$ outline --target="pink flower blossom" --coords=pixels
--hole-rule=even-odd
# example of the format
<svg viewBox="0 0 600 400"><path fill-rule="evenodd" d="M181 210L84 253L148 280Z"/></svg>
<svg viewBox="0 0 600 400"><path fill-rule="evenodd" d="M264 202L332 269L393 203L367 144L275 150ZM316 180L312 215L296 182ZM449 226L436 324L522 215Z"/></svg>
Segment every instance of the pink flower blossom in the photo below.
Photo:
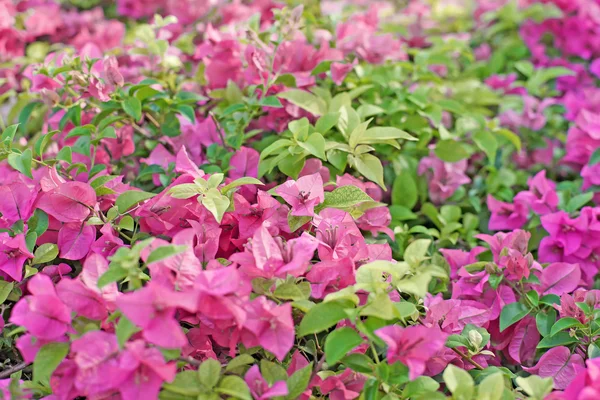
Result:
<svg viewBox="0 0 600 400"><path fill-rule="evenodd" d="M296 181L290 180L279 186L275 191L279 195L292 207L291 213L295 216L310 216L314 215L314 207L324 201L323 181L320 174L312 174L314 175L303 176Z"/></svg>
<svg viewBox="0 0 600 400"><path fill-rule="evenodd" d="M393 363L399 361L408 366L409 370L409 378L413 380L424 373L427 361L433 357L436 353L444 347L445 342L447 335L437 328L430 328L423 326L411 326L406 328L396 325L392 325L376 330L375 334L383 340L388 345L387 358L389 363Z"/></svg>
<svg viewBox="0 0 600 400"><path fill-rule="evenodd" d="M253 365L243 377L246 382L254 399L263 400L281 396L286 396L289 392L285 381L277 381L270 386L266 381L261 374L257 365Z"/></svg>

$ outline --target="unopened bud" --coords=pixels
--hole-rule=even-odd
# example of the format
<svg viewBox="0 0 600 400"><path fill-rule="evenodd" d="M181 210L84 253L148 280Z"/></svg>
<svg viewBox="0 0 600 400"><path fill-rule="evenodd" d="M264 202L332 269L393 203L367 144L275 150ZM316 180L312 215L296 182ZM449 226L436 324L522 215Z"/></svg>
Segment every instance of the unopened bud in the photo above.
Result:
<svg viewBox="0 0 600 400"><path fill-rule="evenodd" d="M82 73L77 71L72 71L71 73L71 77L72 77L74 82L81 86L87 86L87 81Z"/></svg>
<svg viewBox="0 0 600 400"><path fill-rule="evenodd" d="M468 336L469 336L469 340L472 344L478 348L480 347L483 341L483 337L482 336L479 332L475 330L470 330Z"/></svg>
<svg viewBox="0 0 600 400"><path fill-rule="evenodd" d="M40 90L40 92L41 98L44 103L51 107L56 105L59 103L60 99L59 95L55 92L55 91L44 88Z"/></svg>
<svg viewBox="0 0 600 400"><path fill-rule="evenodd" d="M119 72L117 59L113 56L109 56L104 61L104 70L106 77L107 81L111 84L115 86L122 87L124 84L124 79L121 73Z"/></svg>
<svg viewBox="0 0 600 400"><path fill-rule="evenodd" d="M304 6L303 5L299 5L293 9L291 13L291 17L292 23L296 24L299 23L303 13Z"/></svg>

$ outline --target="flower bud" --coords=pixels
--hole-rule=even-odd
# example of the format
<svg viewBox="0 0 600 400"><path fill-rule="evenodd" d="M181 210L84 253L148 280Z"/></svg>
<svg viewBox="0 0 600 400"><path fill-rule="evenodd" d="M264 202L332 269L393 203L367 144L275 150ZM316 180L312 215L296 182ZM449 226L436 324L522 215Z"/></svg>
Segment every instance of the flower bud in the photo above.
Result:
<svg viewBox="0 0 600 400"><path fill-rule="evenodd" d="M468 332L469 340L475 347L480 348L481 345L483 341L483 338L481 334L476 330L472 330Z"/></svg>

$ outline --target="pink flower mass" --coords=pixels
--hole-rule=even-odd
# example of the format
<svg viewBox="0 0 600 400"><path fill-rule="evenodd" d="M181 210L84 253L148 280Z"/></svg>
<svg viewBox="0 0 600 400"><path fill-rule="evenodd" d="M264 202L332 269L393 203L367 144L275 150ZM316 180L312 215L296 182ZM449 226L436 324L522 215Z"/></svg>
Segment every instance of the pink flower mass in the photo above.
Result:
<svg viewBox="0 0 600 400"><path fill-rule="evenodd" d="M314 399L590 400L600 398L600 4L598 0L365 1L196 0L0 0L0 398L61 400Z"/></svg>

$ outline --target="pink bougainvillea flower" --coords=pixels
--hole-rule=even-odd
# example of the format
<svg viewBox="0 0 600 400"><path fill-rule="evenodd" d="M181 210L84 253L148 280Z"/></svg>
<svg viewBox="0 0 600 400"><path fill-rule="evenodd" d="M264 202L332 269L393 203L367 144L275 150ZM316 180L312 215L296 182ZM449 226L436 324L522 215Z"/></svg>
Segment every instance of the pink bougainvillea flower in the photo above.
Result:
<svg viewBox="0 0 600 400"><path fill-rule="evenodd" d="M507 203L497 200L492 196L488 194L487 201L487 205L491 213L488 228L491 230L512 230L521 228L526 222L528 213L527 206L524 202L517 201L513 204Z"/></svg>
<svg viewBox="0 0 600 400"><path fill-rule="evenodd" d="M286 382L284 381L278 381L273 383L273 385L269 385L261 374L257 365L253 365L245 374L244 379L249 388L254 399L259 400L264 400L276 397L285 396L289 393Z"/></svg>
<svg viewBox="0 0 600 400"><path fill-rule="evenodd" d="M572 219L569 216L565 211L559 211L558 212L546 215L541 218L541 222L543 227L550 235L553 238L564 246L565 255L570 255L576 252L580 247L583 241L585 233L588 228L588 220L582 216Z"/></svg>
<svg viewBox="0 0 600 400"><path fill-rule="evenodd" d="M236 179L243 177L258 177L258 167L260 154L254 149L246 147L242 147L230 158L230 164L231 168L229 172L229 177Z"/></svg>
<svg viewBox="0 0 600 400"><path fill-rule="evenodd" d="M122 359L122 365L126 365L128 370L133 369L127 378L118 386L123 400L149 399L153 399L157 398L161 387L164 382L171 382L175 378L176 372L176 363L166 363L162 354L157 348L148 348L143 340L137 340L135 341L126 343Z"/></svg>
<svg viewBox="0 0 600 400"><path fill-rule="evenodd" d="M540 335L537 329L535 318L528 316L520 321L515 327L513 331L513 336L508 347L508 353L516 362L522 365L526 365L530 364L534 357L536 352L536 347L540 340Z"/></svg>
<svg viewBox="0 0 600 400"><path fill-rule="evenodd" d="M41 274L36 274L28 283L27 287L30 294L20 299L14 307L11 314L10 322L23 326L35 337L43 339L54 340L59 338L69 331L71 320L71 311L60 299L57 295L54 285L48 276Z"/></svg>
<svg viewBox="0 0 600 400"><path fill-rule="evenodd" d="M319 386L323 394L328 395L331 400L350 400L358 398L362 392L366 379L365 375L357 373L348 368L342 372L342 373L330 376L323 380L323 381Z"/></svg>
<svg viewBox="0 0 600 400"><path fill-rule="evenodd" d="M87 396L91 397L110 394L117 391L121 384L128 378L130 373L137 367L134 363L124 361L115 335L102 331L91 331L71 343L71 355L76 367L74 385L82 396Z"/></svg>
<svg viewBox="0 0 600 400"><path fill-rule="evenodd" d="M524 367L524 370L532 374L538 375L544 378L548 377L552 377L554 381L554 388L561 390L565 390L577 375L579 371L583 370L585 366L583 359L578 353L572 354L568 347L562 346L558 346L550 349L542 355L535 366L530 368Z"/></svg>
<svg viewBox="0 0 600 400"><path fill-rule="evenodd" d="M243 280L235 265L217 269L207 270L200 272L195 283L195 290L199 292L198 303L198 310L203 314L212 319L234 319L240 326L245 320L247 311L245 309L241 297L249 294L252 288Z"/></svg>
<svg viewBox="0 0 600 400"><path fill-rule="evenodd" d="M327 294L336 292L355 283L355 277L354 262L348 257L339 259L320 262L312 266L311 270L306 274L306 278L311 284L311 296L318 299L324 298Z"/></svg>
<svg viewBox="0 0 600 400"><path fill-rule="evenodd" d="M355 59L352 63L348 63L332 62L330 67L332 80L337 85L341 85L349 72L353 70L358 63L358 59Z"/></svg>
<svg viewBox="0 0 600 400"><path fill-rule="evenodd" d="M426 175L428 181L429 195L433 203L440 204L453 195L458 188L471 182L470 178L465 174L467 167L467 160L462 160L455 163L444 162L433 154L430 156L424 157L419 161L418 172L419 175Z"/></svg>
<svg viewBox="0 0 600 400"><path fill-rule="evenodd" d="M541 291L544 294L553 294L560 295L574 291L579 285L581 277L581 271L578 264L557 263L553 263L543 269L540 277Z"/></svg>
<svg viewBox="0 0 600 400"><path fill-rule="evenodd" d="M67 182L59 184L56 188L44 193L37 203L37 207L41 209L61 222L81 222L88 217L97 200L95 191L90 185L80 182Z"/></svg>
<svg viewBox="0 0 600 400"><path fill-rule="evenodd" d="M0 275L4 274L13 280L17 281L21 281L23 274L23 266L27 259L31 259L35 256L28 250L24 234L18 234L11 238L7 232L0 232Z"/></svg>
<svg viewBox="0 0 600 400"><path fill-rule="evenodd" d="M263 224L274 237L282 232L289 232L289 226L287 220L287 215L289 210L288 206L282 204L266 192L258 190L256 204L250 204L245 198L238 194L234 194L234 201L239 227L239 237L236 243L241 242L239 245L243 245Z"/></svg>
<svg viewBox="0 0 600 400"><path fill-rule="evenodd" d="M66 223L61 228L58 235L58 246L60 250L60 257L69 260L79 260L85 257L90 250L93 243L96 239L96 231L95 227L84 223Z"/></svg>
<svg viewBox="0 0 600 400"><path fill-rule="evenodd" d="M175 318L176 308L181 308L193 313L197 308L197 297L189 293L177 292L152 281L142 289L122 295L117 298L117 305L128 319L141 328L143 337L149 342L165 348L176 348L181 347L187 343L184 333Z"/></svg>
<svg viewBox="0 0 600 400"><path fill-rule="evenodd" d="M229 260L239 263L242 271L252 277L260 276L266 278L278 277L283 278L289 274L297 277L303 274L307 269L317 247L319 243L315 238L305 233L298 238L285 242L279 237L272 237L264 223L255 233L243 253L236 253L231 256Z"/></svg>
<svg viewBox="0 0 600 400"><path fill-rule="evenodd" d="M1 214L0 221L6 221L10 226L19 220L28 220L33 211L32 206L36 198L36 194L27 184L17 181L7 184L3 184L0 188L0 196L2 200L0 203L0 212Z"/></svg>
<svg viewBox="0 0 600 400"><path fill-rule="evenodd" d="M282 361L294 345L295 335L294 323L292 316L291 304L287 303L280 305L268 300L264 297L258 297L246 305L247 317L243 325L242 340L245 346L248 347L259 345L271 352L281 361Z"/></svg>
<svg viewBox="0 0 600 400"><path fill-rule="evenodd" d="M323 181L320 174L314 174L301 177L297 181L289 180L275 189L275 192L283 198L292 208L291 213L295 216L314 216L314 207L324 201Z"/></svg>
<svg viewBox="0 0 600 400"><path fill-rule="evenodd" d="M438 328L430 328L423 326L411 326L406 328L396 325L392 325L376 330L375 334L385 342L388 346L387 355L388 362L393 363L399 361L408 366L409 370L409 378L412 380L423 374L425 370L426 363L430 358L444 347L447 335Z"/></svg>
<svg viewBox="0 0 600 400"><path fill-rule="evenodd" d="M543 215L551 213L555 211L559 201L556 189L556 185L551 181L546 178L546 171L542 170L532 178L529 181L529 191L520 192L515 197L515 203L519 202L527 204L534 212L540 215Z"/></svg>

